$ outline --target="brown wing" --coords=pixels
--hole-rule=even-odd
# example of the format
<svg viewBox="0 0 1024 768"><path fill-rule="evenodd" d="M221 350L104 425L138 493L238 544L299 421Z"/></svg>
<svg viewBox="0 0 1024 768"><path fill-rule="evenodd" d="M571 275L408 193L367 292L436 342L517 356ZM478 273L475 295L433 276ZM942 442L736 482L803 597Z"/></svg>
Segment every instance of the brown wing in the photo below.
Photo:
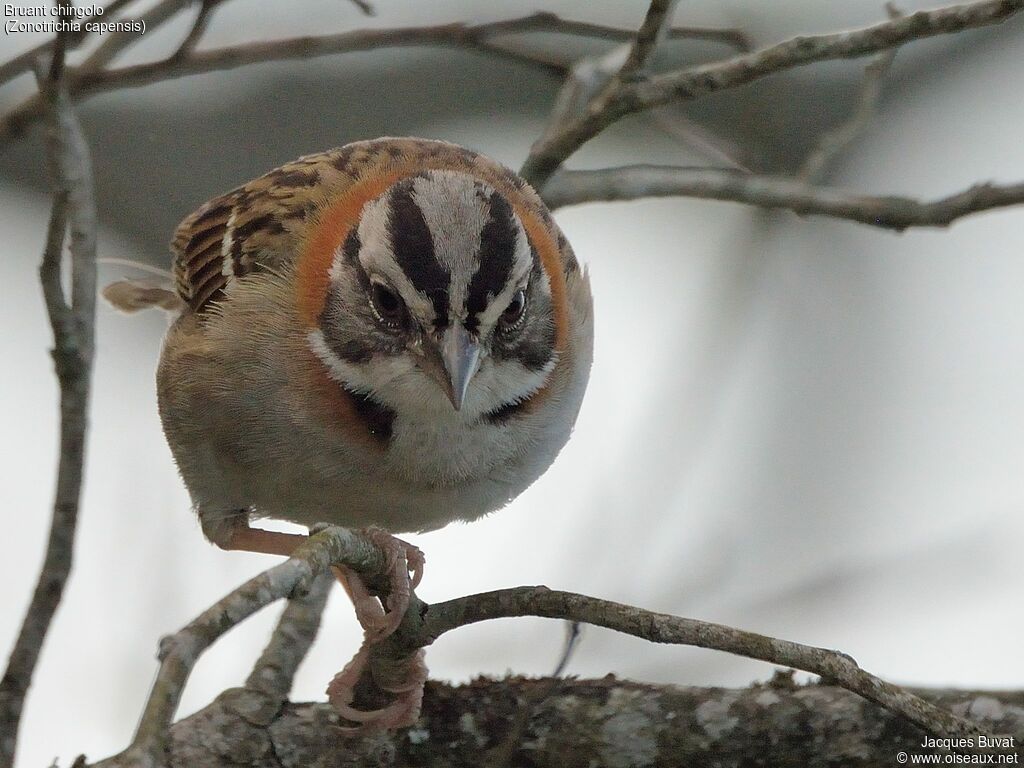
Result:
<svg viewBox="0 0 1024 768"><path fill-rule="evenodd" d="M345 180L329 166L337 150L301 159L288 164L208 202L184 220L176 230L171 245L176 288L182 299L195 311L200 311L220 299L230 280L256 271L279 268L289 263L304 232L307 220L322 198Z"/></svg>
<svg viewBox="0 0 1024 768"><path fill-rule="evenodd" d="M360 142L297 159L204 204L179 225L171 242L176 289L185 303L197 313L222 299L225 289L233 279L258 271L279 271L289 266L296 257L309 224L322 206L364 177L393 168L443 167L477 171L517 189L551 228L551 217L532 189L510 171L478 154L449 143L410 138L384 138ZM575 269L575 261L561 237L565 268Z"/></svg>

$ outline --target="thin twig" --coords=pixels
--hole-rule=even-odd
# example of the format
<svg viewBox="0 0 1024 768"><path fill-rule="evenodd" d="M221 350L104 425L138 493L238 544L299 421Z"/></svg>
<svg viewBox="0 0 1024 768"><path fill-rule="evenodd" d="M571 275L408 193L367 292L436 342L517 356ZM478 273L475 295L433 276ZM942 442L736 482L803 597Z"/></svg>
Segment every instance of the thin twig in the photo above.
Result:
<svg viewBox="0 0 1024 768"><path fill-rule="evenodd" d="M444 45L467 48L536 64L558 75L565 70L549 61L535 62L529 53L506 48L492 42L493 37L520 32L538 31L550 25L550 14L534 14L520 19L474 26L452 24L392 29L368 29L321 36L306 36L217 48L180 56L173 54L159 61L110 69L104 65L139 35L112 37L69 75L68 91L76 99L108 91L140 87L168 80L215 71L224 71L263 62L311 59L329 55L364 51L385 47L402 47L428 45ZM21 134L42 112L42 104L38 97L31 97L9 111L0 122L0 140ZM163 0L148 15L149 25L169 18L190 0Z"/></svg>
<svg viewBox="0 0 1024 768"><path fill-rule="evenodd" d="M816 214L849 220L876 227L901 231L911 227L945 227L966 216L985 211L1024 204L1024 183L1006 185L978 184L960 192L933 201L923 202L909 197L863 195L833 188L812 186L788 178L752 175L728 169L636 165L588 171L559 171L542 190L542 196L551 208L601 201L617 201L656 197L686 197L737 202L769 209L788 209L800 214Z"/></svg>
<svg viewBox="0 0 1024 768"><path fill-rule="evenodd" d="M629 50L628 46L622 44L598 56L582 58L570 67L549 112L541 138L549 135L557 135L563 125L577 119L609 84L621 68Z"/></svg>
<svg viewBox="0 0 1024 768"><path fill-rule="evenodd" d="M81 72L93 72L101 70L135 43L142 40L143 36L133 30L109 32L102 43L76 69ZM161 0L138 18L144 23L144 29L150 34L193 3L195 0ZM72 96L76 95L74 78L70 78L68 89Z"/></svg>
<svg viewBox="0 0 1024 768"><path fill-rule="evenodd" d="M537 32L549 32L612 42L631 42L635 37L635 31L628 29L564 18L550 12L539 11L532 15L545 28L537 28ZM683 26L672 26L667 33L668 39L676 40L687 39L721 43L740 51L749 51L751 47L750 41L744 32L738 29ZM492 24L495 36L502 34L501 24L517 24L516 19L510 22L496 22ZM515 34L518 30L509 28L508 33Z"/></svg>
<svg viewBox="0 0 1024 768"><path fill-rule="evenodd" d="M700 40L719 43L729 46L740 52L747 52L752 50L752 44L746 33L739 29L729 28L718 28L674 26L668 30L667 39L675 40L680 39Z"/></svg>
<svg viewBox="0 0 1024 768"><path fill-rule="evenodd" d="M390 29L367 29L328 35L291 38L212 49L194 53L188 57L83 74L78 78L78 94L89 94L105 90L137 87L169 79L214 71L221 71L269 61L302 60L337 54L363 51L385 47L402 47L428 45L446 45L488 51L491 39L498 33L493 30L499 24L484 24L473 26L457 23L431 26ZM534 31L544 26L535 15L512 22L500 22L501 34Z"/></svg>
<svg viewBox="0 0 1024 768"><path fill-rule="evenodd" d="M101 257L97 259L98 264L124 267L139 270L162 278L169 282L174 280L173 274L170 270L158 267L142 262L129 259L113 257Z"/></svg>
<svg viewBox="0 0 1024 768"><path fill-rule="evenodd" d="M171 54L170 59L181 59L186 57L194 50L202 36L206 31L211 20L213 11L224 0L201 0L199 10L189 31L176 50Z"/></svg>
<svg viewBox="0 0 1024 768"><path fill-rule="evenodd" d="M618 75L625 79L644 72L647 70L659 44L664 38L678 0L651 0L649 7L642 24L633 41L626 59Z"/></svg>
<svg viewBox="0 0 1024 768"><path fill-rule="evenodd" d="M819 61L867 56L900 46L911 41L999 23L1024 9L1024 0L982 0L977 2L917 13L857 30L824 35L800 37L727 60L629 81L620 80L597 96L583 114L554 131L548 131L534 145L520 173L537 188L541 187L569 156L585 143L624 116L677 100L690 100L718 91L745 85L763 77Z"/></svg>
<svg viewBox="0 0 1024 768"><path fill-rule="evenodd" d="M831 163L865 131L875 113L881 95L883 82L893 64L898 49L893 48L876 56L865 68L854 110L844 122L832 129L823 133L805 159L795 177L804 182L817 182ZM886 10L891 20L904 15L891 3L886 3Z"/></svg>
<svg viewBox="0 0 1024 768"><path fill-rule="evenodd" d="M376 15L376 12L373 6L365 0L350 0L365 16L372 17Z"/></svg>
<svg viewBox="0 0 1024 768"><path fill-rule="evenodd" d="M684 114L680 105L669 104L649 111L646 116L654 126L692 151L704 157L712 166L729 168L750 173L749 161L736 141L724 137L712 131Z"/></svg>
<svg viewBox="0 0 1024 768"><path fill-rule="evenodd" d="M0 87L20 75L29 73L40 58L49 55L53 49L56 37L16 56L0 65ZM108 19L134 0L114 0L104 7L102 15L98 13L90 17L80 24L78 30L68 32L65 41L65 49L70 50L82 44L90 34L87 25L92 22Z"/></svg>
<svg viewBox="0 0 1024 768"><path fill-rule="evenodd" d="M548 116L545 128L535 145L557 140L565 125L571 125L584 118L593 105L605 101L620 89L623 81L644 76L676 4L676 0L651 0L641 27L628 44L617 47L601 55L582 59L571 67Z"/></svg>
<svg viewBox="0 0 1024 768"><path fill-rule="evenodd" d="M94 343L96 278L96 217L88 148L61 79L67 39L63 32L53 50L53 60L47 70L55 79L40 78L40 87L47 110L47 153L54 190L54 200L40 272L44 298L54 337L53 359L60 388L60 445L53 513L44 561L39 578L0 684L0 768L12 767L23 706L41 651L70 574L82 483ZM70 229L71 277L70 302L66 299L61 273L66 230Z"/></svg>
<svg viewBox="0 0 1024 768"><path fill-rule="evenodd" d="M565 624L565 640L562 652L558 661L550 676L557 679L563 675L582 638L582 624L577 621L567 621Z"/></svg>
<svg viewBox="0 0 1024 768"><path fill-rule="evenodd" d="M592 105L620 87L622 82L645 76L676 5L675 0L652 0L642 25L630 45L617 48L598 56L585 58L577 62L570 68L548 116L545 129L538 143L557 137L567 124L571 124L582 117ZM668 118L663 113L670 105L665 105L660 109L652 110L648 116L654 123L688 145L718 161L723 161L745 170L723 146L721 142L684 117Z"/></svg>

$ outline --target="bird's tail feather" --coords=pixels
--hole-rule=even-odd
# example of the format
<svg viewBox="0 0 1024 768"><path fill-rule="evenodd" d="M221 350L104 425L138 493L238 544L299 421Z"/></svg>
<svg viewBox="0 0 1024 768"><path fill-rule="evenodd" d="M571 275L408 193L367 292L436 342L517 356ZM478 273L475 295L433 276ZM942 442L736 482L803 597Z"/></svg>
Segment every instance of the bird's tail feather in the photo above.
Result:
<svg viewBox="0 0 1024 768"><path fill-rule="evenodd" d="M104 287L101 293L104 299L115 308L126 313L132 313L142 310L156 307L169 311L179 311L184 308L184 303L178 295L170 289L132 280L125 279L111 283Z"/></svg>

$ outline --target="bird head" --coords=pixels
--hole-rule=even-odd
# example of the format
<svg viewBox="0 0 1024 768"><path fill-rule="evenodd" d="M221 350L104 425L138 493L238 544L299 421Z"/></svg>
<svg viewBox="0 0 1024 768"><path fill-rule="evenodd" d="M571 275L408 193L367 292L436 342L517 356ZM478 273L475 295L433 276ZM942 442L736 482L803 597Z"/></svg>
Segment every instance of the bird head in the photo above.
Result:
<svg viewBox="0 0 1024 768"><path fill-rule="evenodd" d="M343 235L334 224L335 239L314 237L312 246L330 250L329 258L316 259L327 272L322 302L310 332L310 344L332 377L354 392L366 395L399 412L472 418L520 403L543 387L557 360L559 297L514 198L515 189L500 191L486 181L462 170L430 169L397 179L352 211L352 205L339 206L350 219Z"/></svg>

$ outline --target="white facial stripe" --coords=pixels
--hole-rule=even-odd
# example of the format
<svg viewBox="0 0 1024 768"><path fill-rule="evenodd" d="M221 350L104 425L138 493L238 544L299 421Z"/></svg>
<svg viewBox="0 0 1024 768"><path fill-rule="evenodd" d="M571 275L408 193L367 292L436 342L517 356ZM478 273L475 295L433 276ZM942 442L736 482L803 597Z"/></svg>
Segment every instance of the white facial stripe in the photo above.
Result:
<svg viewBox="0 0 1024 768"><path fill-rule="evenodd" d="M416 179L413 184L414 198L432 235L436 260L452 276L449 287L449 307L461 308L465 305L468 277L476 270L476 257L480 244L480 234L489 217L489 205L480 192L487 194L492 191L469 175L447 170L436 170Z"/></svg>
<svg viewBox="0 0 1024 768"><path fill-rule="evenodd" d="M308 344L316 356L326 368L330 377L341 384L348 385L350 376L358 371L357 367L342 360L331 350L322 330L318 328L310 331L307 336Z"/></svg>
<svg viewBox="0 0 1024 768"><path fill-rule="evenodd" d="M491 401L500 403L521 402L534 394L544 386L557 361L554 356L541 370L531 370L515 360L497 360L491 359L488 366L480 371L473 381L473 387Z"/></svg>
<svg viewBox="0 0 1024 768"><path fill-rule="evenodd" d="M415 371L415 363L402 356L376 356L368 363L354 364L341 359L330 347L321 329L310 330L307 336L309 346L327 370L329 376L348 390L365 394L386 391L391 382Z"/></svg>

